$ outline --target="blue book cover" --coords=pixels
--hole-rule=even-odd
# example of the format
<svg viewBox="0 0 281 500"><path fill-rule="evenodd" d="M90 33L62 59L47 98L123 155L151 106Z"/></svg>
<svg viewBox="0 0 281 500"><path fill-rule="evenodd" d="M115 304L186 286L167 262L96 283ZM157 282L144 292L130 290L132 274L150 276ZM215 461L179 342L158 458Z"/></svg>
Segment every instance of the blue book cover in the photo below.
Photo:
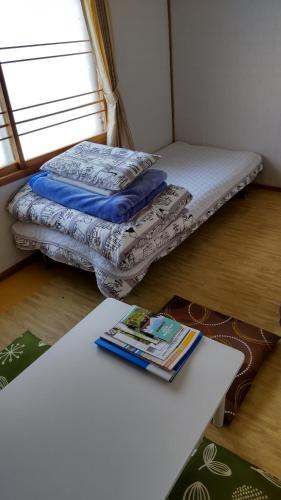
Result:
<svg viewBox="0 0 281 500"><path fill-rule="evenodd" d="M125 360L158 376L164 380L171 382L175 377L180 370L191 355L201 340L203 336L201 332L190 348L175 366L171 371L167 370L148 361L133 353L129 352L116 342L112 342L100 337L95 340L96 345L120 357Z"/></svg>

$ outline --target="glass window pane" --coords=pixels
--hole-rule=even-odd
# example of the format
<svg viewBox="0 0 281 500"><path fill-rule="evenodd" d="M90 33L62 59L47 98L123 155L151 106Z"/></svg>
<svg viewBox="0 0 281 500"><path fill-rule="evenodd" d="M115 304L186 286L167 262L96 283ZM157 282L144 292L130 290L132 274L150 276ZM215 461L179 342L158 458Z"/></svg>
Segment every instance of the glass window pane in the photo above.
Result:
<svg viewBox="0 0 281 500"><path fill-rule="evenodd" d="M2 112L2 110L0 106L0 168L6 166L15 162L11 146L10 141L9 139L3 139L9 135L9 133L7 127L1 127L1 126L5 124L4 115Z"/></svg>
<svg viewBox="0 0 281 500"><path fill-rule="evenodd" d="M92 56L87 54L44 60L40 60L3 65L4 74L9 93L12 109L15 109L57 99L92 91L98 88L97 80L92 61Z"/></svg>
<svg viewBox="0 0 281 500"><path fill-rule="evenodd" d="M5 122L4 118L5 114L2 112L1 105L0 106L0 127L5 124Z"/></svg>
<svg viewBox="0 0 281 500"><path fill-rule="evenodd" d="M19 123L17 127L19 135L26 133L35 129L41 128L60 123L60 122L74 119L79 117L83 115L87 115L91 114L93 116L93 120L95 120L95 115L92 113L96 113L103 109L100 104L94 104L96 105L91 105L76 109L57 114L52 116L48 116L44 118L40 118L20 124ZM58 132L61 133L61 131Z"/></svg>
<svg viewBox="0 0 281 500"><path fill-rule="evenodd" d="M14 112L15 121L17 122L37 117L51 113L53 113L80 106L84 106L89 103L99 101L103 99L103 96L101 92L96 92L94 93L88 93L79 97L68 98L64 100L59 101L48 104L37 105L34 107L17 111Z"/></svg>
<svg viewBox="0 0 281 500"><path fill-rule="evenodd" d="M15 162L10 142L9 140L3 140L1 141L0 142L0 168L7 166Z"/></svg>
<svg viewBox="0 0 281 500"><path fill-rule="evenodd" d="M39 156L47 151L55 150L60 148L86 139L92 136L102 133L103 129L103 123L101 115L93 115L80 119L37 132L28 134L21 137L21 142L24 154L27 160L28 159ZM67 136L67 143L65 140Z"/></svg>
<svg viewBox="0 0 281 500"><path fill-rule="evenodd" d="M102 99L101 92L92 92L99 88L99 84L92 53L82 54L77 53L91 50L89 42L72 42L89 39L82 10L80 0L24 0L5 0L4 15L1 11L1 47L22 45L72 41L58 45L52 45L1 50L2 66L11 104L19 134L105 109L104 104L91 104ZM76 120L69 124L63 124L31 134L20 136L24 157L29 159L105 131L105 118L103 114L93 114L87 118ZM62 113L39 119L40 116L58 112ZM49 58L26 61L19 60L40 57ZM66 110L87 104L83 108L70 111ZM31 119L32 121L22 124L18 122ZM81 94L87 94L80 97L72 97ZM18 16L13 16L16 10ZM22 108L30 108L17 111Z"/></svg>
<svg viewBox="0 0 281 500"><path fill-rule="evenodd" d="M91 47L90 42L84 41L86 42L65 43L61 43L58 45L47 45L28 47L23 46L23 47L18 46L18 47L13 49L9 48L5 49L1 49L1 62L4 63L8 61L31 59L42 57L56 56L64 54L67 54L83 52L87 52L91 51Z"/></svg>
<svg viewBox="0 0 281 500"><path fill-rule="evenodd" d="M73 40L88 39L87 31L80 2L80 0L50 0L46 1L40 0L1 0L1 46L10 46Z"/></svg>
<svg viewBox="0 0 281 500"><path fill-rule="evenodd" d="M9 134L8 130L6 126L2 126L1 123L1 119L0 122L0 139L8 138Z"/></svg>

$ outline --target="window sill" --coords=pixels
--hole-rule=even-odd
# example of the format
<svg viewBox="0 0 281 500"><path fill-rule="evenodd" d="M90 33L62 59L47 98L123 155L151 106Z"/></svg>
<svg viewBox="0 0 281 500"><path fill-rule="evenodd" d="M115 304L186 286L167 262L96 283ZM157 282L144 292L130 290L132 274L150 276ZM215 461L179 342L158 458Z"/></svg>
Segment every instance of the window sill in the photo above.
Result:
<svg viewBox="0 0 281 500"><path fill-rule="evenodd" d="M72 144L60 149L43 155L37 158L27 161L25 167L21 168L16 164L5 167L0 171L0 187L7 184L11 183L20 179L28 176L34 173L47 161L57 155L62 153L74 145ZM89 141L94 142L101 144L106 144L106 133L97 136L86 139L84 139Z"/></svg>

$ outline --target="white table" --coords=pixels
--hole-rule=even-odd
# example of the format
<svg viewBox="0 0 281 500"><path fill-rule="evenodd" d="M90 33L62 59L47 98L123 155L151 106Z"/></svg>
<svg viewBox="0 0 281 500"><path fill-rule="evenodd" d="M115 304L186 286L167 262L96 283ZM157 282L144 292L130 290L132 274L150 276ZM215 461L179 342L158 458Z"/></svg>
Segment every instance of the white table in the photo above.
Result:
<svg viewBox="0 0 281 500"><path fill-rule="evenodd" d="M205 338L175 380L169 384L97 348L94 343L94 339L118 321L130 306L112 299L107 299L0 393L0 500L164 500L222 400L243 360L243 353Z"/></svg>

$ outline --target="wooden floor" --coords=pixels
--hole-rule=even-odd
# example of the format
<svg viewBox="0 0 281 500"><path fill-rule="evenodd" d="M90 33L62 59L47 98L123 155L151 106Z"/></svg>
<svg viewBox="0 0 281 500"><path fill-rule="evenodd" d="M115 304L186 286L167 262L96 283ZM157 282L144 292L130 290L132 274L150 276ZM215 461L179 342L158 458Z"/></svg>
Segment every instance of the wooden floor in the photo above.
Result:
<svg viewBox="0 0 281 500"><path fill-rule="evenodd" d="M168 257L153 265L144 280L126 299L128 303L141 305L157 311L175 294L257 325L281 335L279 307L281 302L281 193L251 188L245 200L232 200ZM0 348L27 329L47 342L53 343L104 299L96 287L94 275L56 264L46 271L40 261L0 283L1 316L0 321ZM219 430L210 425L206 435L271 473L281 477L281 341L276 350L266 361L242 407L239 414L230 426Z"/></svg>

